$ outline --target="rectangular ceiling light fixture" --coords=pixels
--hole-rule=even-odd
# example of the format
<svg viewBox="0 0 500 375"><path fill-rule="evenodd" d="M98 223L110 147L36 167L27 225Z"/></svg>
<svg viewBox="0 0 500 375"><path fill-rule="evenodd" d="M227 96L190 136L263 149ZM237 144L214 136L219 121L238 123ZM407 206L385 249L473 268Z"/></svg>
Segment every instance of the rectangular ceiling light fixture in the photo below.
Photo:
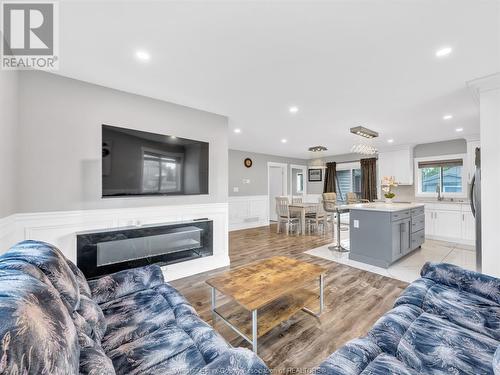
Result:
<svg viewBox="0 0 500 375"><path fill-rule="evenodd" d="M350 128L350 132L357 135L367 138L374 138L379 136L379 134L378 133L374 131L361 126L356 126L358 127L354 127Z"/></svg>

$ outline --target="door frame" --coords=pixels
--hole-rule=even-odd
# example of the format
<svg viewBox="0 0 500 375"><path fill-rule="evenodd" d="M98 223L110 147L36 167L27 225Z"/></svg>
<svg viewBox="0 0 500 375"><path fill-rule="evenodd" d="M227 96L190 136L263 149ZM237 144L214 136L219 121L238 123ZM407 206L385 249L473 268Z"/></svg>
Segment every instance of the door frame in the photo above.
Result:
<svg viewBox="0 0 500 375"><path fill-rule="evenodd" d="M307 180L308 171L308 167L305 165L290 164L289 166L290 172L290 181L289 186L290 190L290 194L293 195L293 169L301 169L303 173L303 179L304 184L303 185L304 187L302 195L304 199L307 194L307 186L308 178Z"/></svg>
<svg viewBox="0 0 500 375"><path fill-rule="evenodd" d="M281 168L283 173L283 177L282 186L283 196L288 196L288 163L268 162L267 165L267 190L268 202L267 207L269 211L270 209L271 202L270 189L270 168L273 167L277 167ZM269 212L268 213L269 220L271 220L272 214L273 213Z"/></svg>

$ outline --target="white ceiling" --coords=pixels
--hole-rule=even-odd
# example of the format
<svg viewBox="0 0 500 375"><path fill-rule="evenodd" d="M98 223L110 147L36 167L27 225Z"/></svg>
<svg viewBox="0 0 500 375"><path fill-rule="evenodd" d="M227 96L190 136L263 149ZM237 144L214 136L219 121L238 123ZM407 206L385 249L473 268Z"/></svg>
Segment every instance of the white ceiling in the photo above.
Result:
<svg viewBox="0 0 500 375"><path fill-rule="evenodd" d="M307 147L320 144L328 147L328 154L345 154L358 137L349 134L349 127L362 125L379 132L378 147L387 147L389 137L396 141L389 147L456 138L479 133L478 110L464 82L500 70L500 53L499 2L494 0L277 1L64 1L60 3L60 39L61 45L60 74L229 116L230 148L297 157L310 157ZM436 50L444 46L453 46L453 54L441 59L435 57ZM149 62L138 61L133 54L140 49L152 54ZM293 115L287 110L290 105L299 106L299 112ZM453 120L444 121L441 116L452 113ZM454 132L457 127L465 128L462 134ZM241 128L241 134L233 134L233 128Z"/></svg>

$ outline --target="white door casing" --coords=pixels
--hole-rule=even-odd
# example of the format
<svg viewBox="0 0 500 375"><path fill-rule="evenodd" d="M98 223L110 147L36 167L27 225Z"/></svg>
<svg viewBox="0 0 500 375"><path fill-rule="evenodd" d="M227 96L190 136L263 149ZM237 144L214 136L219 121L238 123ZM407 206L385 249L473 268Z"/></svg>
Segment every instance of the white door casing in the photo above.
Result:
<svg viewBox="0 0 500 375"><path fill-rule="evenodd" d="M269 208L269 214L270 220L277 220L275 204L275 198L281 196L287 196L287 188L288 182L287 175L288 165L285 163L280 163L268 162L268 186Z"/></svg>

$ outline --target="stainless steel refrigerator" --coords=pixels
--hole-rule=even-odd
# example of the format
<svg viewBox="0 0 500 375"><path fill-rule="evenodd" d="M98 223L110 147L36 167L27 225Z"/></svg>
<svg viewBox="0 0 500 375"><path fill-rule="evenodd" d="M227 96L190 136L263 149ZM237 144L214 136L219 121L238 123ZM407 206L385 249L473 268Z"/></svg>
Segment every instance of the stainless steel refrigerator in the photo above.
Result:
<svg viewBox="0 0 500 375"><path fill-rule="evenodd" d="M470 203L473 216L475 217L476 247L476 267L477 271L481 272L482 255L481 240L481 159L480 148L476 148L475 153L475 172L471 180L469 194Z"/></svg>

